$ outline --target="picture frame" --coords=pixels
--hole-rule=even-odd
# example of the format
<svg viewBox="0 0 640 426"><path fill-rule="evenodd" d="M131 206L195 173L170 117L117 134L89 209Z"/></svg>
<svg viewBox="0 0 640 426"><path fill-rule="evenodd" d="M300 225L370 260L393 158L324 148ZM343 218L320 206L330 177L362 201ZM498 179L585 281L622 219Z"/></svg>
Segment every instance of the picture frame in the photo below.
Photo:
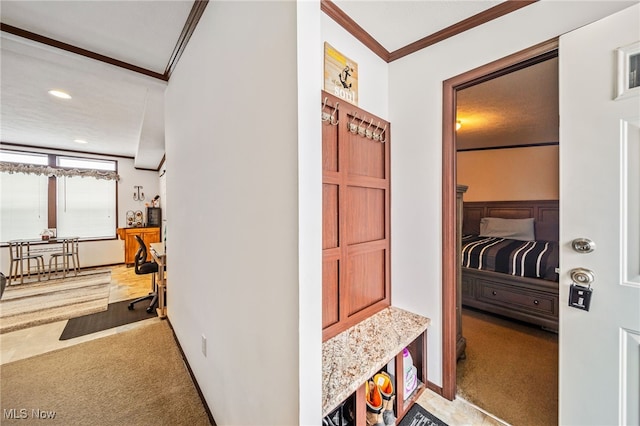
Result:
<svg viewBox="0 0 640 426"><path fill-rule="evenodd" d="M640 95L640 41L616 49L617 73L617 92L614 99L617 100Z"/></svg>

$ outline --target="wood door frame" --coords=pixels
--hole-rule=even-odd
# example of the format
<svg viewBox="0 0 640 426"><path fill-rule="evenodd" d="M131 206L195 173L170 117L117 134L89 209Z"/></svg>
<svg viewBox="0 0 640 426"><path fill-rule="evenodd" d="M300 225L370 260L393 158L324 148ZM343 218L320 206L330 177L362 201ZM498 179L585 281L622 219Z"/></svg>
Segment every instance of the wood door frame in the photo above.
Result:
<svg viewBox="0 0 640 426"><path fill-rule="evenodd" d="M456 91L533 64L558 54L559 39L555 38L479 67L444 81L443 85L442 192L442 260L443 349L443 379L442 396L450 400L456 399L456 335L457 323L456 314L457 277L456 248L456 190L457 178L455 125L456 117Z"/></svg>

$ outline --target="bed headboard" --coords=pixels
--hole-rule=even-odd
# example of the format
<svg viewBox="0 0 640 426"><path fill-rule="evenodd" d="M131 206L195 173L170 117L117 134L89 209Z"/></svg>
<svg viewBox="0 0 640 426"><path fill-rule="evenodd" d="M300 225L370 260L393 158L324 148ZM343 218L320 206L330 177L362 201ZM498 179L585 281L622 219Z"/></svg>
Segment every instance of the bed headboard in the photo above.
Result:
<svg viewBox="0 0 640 426"><path fill-rule="evenodd" d="M535 226L535 235L537 240L555 241L559 241L559 202L556 200L533 200L529 201L497 201L475 202L464 202L463 212L463 235L470 234L479 234L480 224L480 219L484 217L493 217L515 219L529 218L533 217Z"/></svg>

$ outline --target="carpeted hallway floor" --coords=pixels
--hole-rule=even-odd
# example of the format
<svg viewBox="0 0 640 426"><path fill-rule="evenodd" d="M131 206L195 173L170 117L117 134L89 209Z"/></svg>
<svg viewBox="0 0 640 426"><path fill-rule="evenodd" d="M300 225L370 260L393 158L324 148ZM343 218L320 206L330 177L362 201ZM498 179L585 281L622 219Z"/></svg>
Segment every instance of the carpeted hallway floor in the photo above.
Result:
<svg viewBox="0 0 640 426"><path fill-rule="evenodd" d="M44 421L48 424L75 425L211 425L210 421L175 343L171 329L166 321L158 321L136 329L6 364L0 367L0 409L2 413L1 424L34 424Z"/></svg>
<svg viewBox="0 0 640 426"><path fill-rule="evenodd" d="M457 364L458 395L515 426L541 425L550 426L558 424L558 335L533 326L465 308L463 312L463 336L467 339L466 359L459 360Z"/></svg>

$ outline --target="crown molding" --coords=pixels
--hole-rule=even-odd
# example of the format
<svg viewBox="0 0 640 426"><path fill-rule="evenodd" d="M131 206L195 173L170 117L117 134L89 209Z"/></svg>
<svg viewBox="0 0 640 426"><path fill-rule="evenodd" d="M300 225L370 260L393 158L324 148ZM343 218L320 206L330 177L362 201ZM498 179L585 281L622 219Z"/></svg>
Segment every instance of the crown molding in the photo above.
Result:
<svg viewBox="0 0 640 426"><path fill-rule="evenodd" d="M386 62L389 62L389 57L390 53L376 40L334 3L329 0L320 0L321 11L331 18L353 36L367 47L374 53Z"/></svg>
<svg viewBox="0 0 640 426"><path fill-rule="evenodd" d="M56 48L112 65L158 79L166 82L169 79L165 75L110 57L69 44L47 37L19 28L6 24L0 22L0 30L17 36Z"/></svg>
<svg viewBox="0 0 640 426"><path fill-rule="evenodd" d="M527 6L540 0L508 0L493 7L407 45L392 52L387 51L384 47L343 11L330 0L321 0L321 10L374 53L386 62L389 63L451 37Z"/></svg>

